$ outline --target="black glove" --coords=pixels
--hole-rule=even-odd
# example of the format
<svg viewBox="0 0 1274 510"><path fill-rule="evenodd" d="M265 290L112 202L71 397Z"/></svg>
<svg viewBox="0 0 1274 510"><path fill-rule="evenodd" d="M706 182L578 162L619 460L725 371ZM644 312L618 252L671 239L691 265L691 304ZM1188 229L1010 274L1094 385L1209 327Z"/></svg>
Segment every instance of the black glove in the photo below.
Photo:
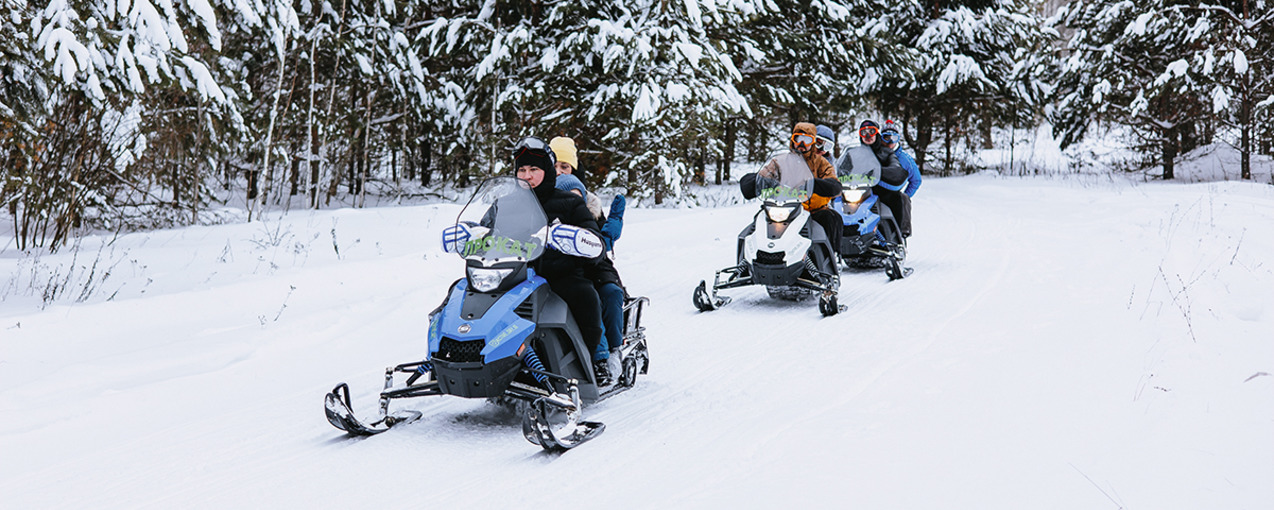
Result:
<svg viewBox="0 0 1274 510"><path fill-rule="evenodd" d="M813 185L813 191L815 195L826 197L834 197L838 195L842 192L843 188L842 184L836 179L828 178L822 179L815 179Z"/></svg>
<svg viewBox="0 0 1274 510"><path fill-rule="evenodd" d="M744 175L739 181L739 187L744 198L749 200L757 197L756 188L756 184L757 174L755 172Z"/></svg>

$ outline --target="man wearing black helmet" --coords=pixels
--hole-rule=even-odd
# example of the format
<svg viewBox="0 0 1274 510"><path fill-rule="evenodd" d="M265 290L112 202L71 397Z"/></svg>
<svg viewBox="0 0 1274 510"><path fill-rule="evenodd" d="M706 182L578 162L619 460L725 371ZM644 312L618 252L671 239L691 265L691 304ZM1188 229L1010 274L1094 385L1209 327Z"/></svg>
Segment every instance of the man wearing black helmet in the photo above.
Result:
<svg viewBox="0 0 1274 510"><path fill-rule="evenodd" d="M583 199L573 193L555 188L556 173L553 152L547 143L537 137L526 137L514 147L514 166L517 177L530 185L545 214L550 227L548 245L551 249L531 264L537 273L546 279L553 291L567 303L577 323L589 352L595 352L600 342L602 331L600 300L593 283L583 275L586 268L597 264L602 256L603 245L598 234L598 225ZM594 361L595 371L606 369L605 360L601 360L601 367Z"/></svg>

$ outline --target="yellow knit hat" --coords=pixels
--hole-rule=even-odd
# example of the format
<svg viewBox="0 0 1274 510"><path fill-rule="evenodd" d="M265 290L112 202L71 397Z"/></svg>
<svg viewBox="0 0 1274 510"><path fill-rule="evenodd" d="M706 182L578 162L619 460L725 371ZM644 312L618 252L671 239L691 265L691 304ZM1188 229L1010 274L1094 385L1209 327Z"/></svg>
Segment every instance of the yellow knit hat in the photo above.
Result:
<svg viewBox="0 0 1274 510"><path fill-rule="evenodd" d="M557 161L569 163L573 170L578 168L577 151L575 143L571 138L558 136L552 139L549 144L555 155Z"/></svg>

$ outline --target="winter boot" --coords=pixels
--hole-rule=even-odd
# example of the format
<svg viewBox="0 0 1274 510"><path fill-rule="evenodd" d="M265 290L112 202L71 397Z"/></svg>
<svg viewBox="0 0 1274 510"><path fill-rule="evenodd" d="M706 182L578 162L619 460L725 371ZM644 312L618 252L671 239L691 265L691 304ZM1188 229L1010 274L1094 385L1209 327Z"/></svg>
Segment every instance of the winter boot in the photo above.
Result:
<svg viewBox="0 0 1274 510"><path fill-rule="evenodd" d="M621 349L615 349L610 351L610 355L607 361L608 368L613 380L618 381L623 372L622 365L622 356Z"/></svg>
<svg viewBox="0 0 1274 510"><path fill-rule="evenodd" d="M593 367L596 378L596 382L599 387L613 385L613 379L607 358L593 361Z"/></svg>

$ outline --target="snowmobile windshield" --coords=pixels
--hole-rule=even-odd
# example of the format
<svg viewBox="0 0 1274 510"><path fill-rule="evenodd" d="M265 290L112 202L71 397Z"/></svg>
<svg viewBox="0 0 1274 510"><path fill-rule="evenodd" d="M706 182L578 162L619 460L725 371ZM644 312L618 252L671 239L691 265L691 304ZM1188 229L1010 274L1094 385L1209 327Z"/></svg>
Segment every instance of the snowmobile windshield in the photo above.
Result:
<svg viewBox="0 0 1274 510"><path fill-rule="evenodd" d="M880 181L881 173L881 166L871 146L860 145L849 149L842 154L835 165L838 178L844 187L848 188L855 187L872 187Z"/></svg>
<svg viewBox="0 0 1274 510"><path fill-rule="evenodd" d="M547 239L546 217L539 202L525 181L510 177L495 177L483 182L457 218L457 224L464 223L469 224L473 235L465 244L460 253L465 259L481 261L488 266L500 262L529 261L539 257L543 253Z"/></svg>
<svg viewBox="0 0 1274 510"><path fill-rule="evenodd" d="M774 157L758 172L756 182L756 196L766 202L780 205L784 204L804 202L810 198L813 193L814 176L807 163L801 155L793 152L789 152Z"/></svg>

